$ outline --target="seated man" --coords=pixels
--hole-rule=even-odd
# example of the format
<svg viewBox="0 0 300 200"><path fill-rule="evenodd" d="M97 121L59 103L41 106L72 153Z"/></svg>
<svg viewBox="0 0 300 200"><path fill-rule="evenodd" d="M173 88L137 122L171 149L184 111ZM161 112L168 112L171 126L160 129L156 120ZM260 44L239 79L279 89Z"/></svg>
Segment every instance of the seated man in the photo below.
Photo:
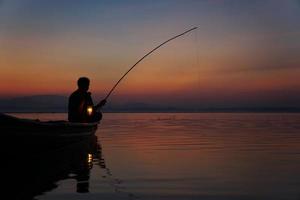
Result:
<svg viewBox="0 0 300 200"><path fill-rule="evenodd" d="M70 95L69 99L68 110L68 120L71 122L96 122L100 121L102 117L102 113L101 112L97 112L97 109L105 105L106 101L105 99L95 106L94 105L91 97L91 93L89 91L88 93L90 81L87 77L82 77L77 80L78 89Z"/></svg>

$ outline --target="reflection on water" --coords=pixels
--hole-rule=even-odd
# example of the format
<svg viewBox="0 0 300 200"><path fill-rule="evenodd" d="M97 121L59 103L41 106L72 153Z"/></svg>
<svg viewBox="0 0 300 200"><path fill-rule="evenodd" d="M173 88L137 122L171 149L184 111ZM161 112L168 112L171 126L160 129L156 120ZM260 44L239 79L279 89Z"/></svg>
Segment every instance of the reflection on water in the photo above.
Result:
<svg viewBox="0 0 300 200"><path fill-rule="evenodd" d="M97 160L96 164L97 164L101 167L106 168L102 157L100 144L96 142L98 138L94 135L88 137L82 138L81 141L46 151L41 152L36 149L34 153L31 146L29 146L25 149L19 149L18 146L12 148L8 151L2 151L2 156L3 160L1 168L2 174L1 179L2 183L6 183L1 187L2 194L7 195L8 199L14 199L18 200L25 199L34 199L34 197L41 195L58 187L58 182L62 180L69 179L76 180L76 192L81 193L85 193L89 192L89 187L90 171L94 163L93 161Z"/></svg>
<svg viewBox="0 0 300 200"><path fill-rule="evenodd" d="M279 200L300 200L300 114L267 114L244 113L234 114L211 113L191 114L171 114L157 113L155 114L105 114L103 120L96 133L99 145L101 141L102 150L98 145L97 151L89 150L82 154L72 150L70 155L66 156L62 153L54 157L46 155L26 161L27 157L21 152L13 158L13 169L10 168L8 175L11 188L19 188L13 191L20 191L28 193L30 187L39 192L29 194L39 200L78 199L123 199L172 200L225 200L264 199ZM59 119L65 118L65 114L23 114L22 116L47 119L55 117ZM41 180L45 173L52 177L43 180L51 180L48 186ZM67 170L54 175L58 165L62 168ZM33 166L29 166L30 163L38 163Z"/></svg>
<svg viewBox="0 0 300 200"><path fill-rule="evenodd" d="M110 115L106 117L98 134L101 139L105 155L110 155L106 160L115 176L123 180L128 190L143 199L229 199L300 199L300 114L257 114L253 113L227 114L218 113L212 114L208 113L196 114L174 114L134 114Z"/></svg>

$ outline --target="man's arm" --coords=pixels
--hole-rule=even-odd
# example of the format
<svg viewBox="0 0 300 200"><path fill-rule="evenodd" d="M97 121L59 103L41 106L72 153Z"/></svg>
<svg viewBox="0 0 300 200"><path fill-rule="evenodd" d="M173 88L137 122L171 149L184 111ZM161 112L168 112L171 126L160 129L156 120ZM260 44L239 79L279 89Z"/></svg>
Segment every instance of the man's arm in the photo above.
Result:
<svg viewBox="0 0 300 200"><path fill-rule="evenodd" d="M101 100L95 107L95 111L96 110L104 106L106 103L107 102L106 99Z"/></svg>

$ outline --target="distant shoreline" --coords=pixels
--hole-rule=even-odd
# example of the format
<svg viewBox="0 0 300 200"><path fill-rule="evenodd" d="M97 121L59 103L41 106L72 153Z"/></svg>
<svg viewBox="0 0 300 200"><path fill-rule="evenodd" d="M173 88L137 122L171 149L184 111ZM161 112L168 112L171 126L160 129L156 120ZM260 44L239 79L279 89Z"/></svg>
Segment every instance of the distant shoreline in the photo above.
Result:
<svg viewBox="0 0 300 200"><path fill-rule="evenodd" d="M267 104L245 105L234 104L228 105L206 105L200 102L196 105L184 104L185 105L157 104L149 104L141 102L130 102L132 103L114 104L108 104L104 107L103 107L102 111L106 113L300 113L300 104L291 104L279 105ZM30 96L20 97L9 99L0 99L0 112L13 113L66 113L68 108L68 97L64 96L54 95L39 95L35 96Z"/></svg>

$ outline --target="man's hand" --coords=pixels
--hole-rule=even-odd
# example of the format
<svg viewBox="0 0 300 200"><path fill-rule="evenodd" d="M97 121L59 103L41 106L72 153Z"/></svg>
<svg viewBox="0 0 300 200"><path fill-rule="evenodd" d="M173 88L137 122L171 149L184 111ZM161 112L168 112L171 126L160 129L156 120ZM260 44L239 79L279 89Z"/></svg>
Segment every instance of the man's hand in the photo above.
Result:
<svg viewBox="0 0 300 200"><path fill-rule="evenodd" d="M106 100L106 99L101 100L103 101L99 101L101 102L97 104L97 107L101 107L105 105L107 101Z"/></svg>

